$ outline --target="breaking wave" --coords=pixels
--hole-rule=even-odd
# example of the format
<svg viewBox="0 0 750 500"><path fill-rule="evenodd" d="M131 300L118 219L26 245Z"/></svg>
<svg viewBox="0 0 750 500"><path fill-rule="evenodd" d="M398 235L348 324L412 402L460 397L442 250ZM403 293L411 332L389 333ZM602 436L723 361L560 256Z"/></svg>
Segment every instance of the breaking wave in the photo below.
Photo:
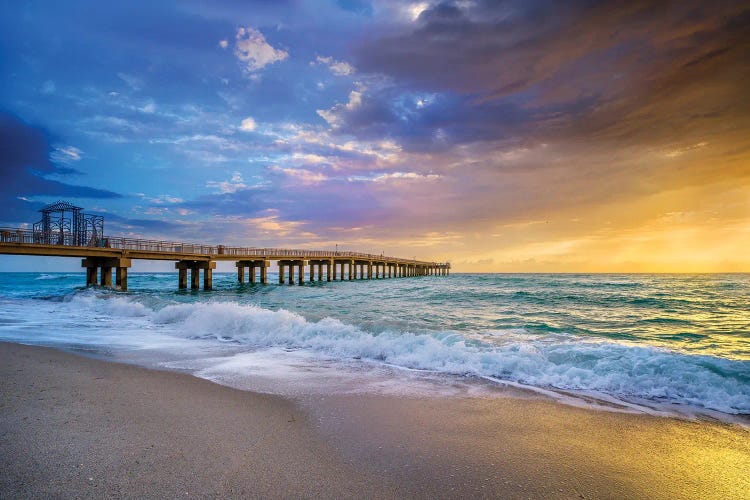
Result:
<svg viewBox="0 0 750 500"><path fill-rule="evenodd" d="M518 330L486 332L476 337L454 331L420 332L396 331L369 332L359 327L330 318L312 322L297 314L283 309L275 310L229 302L178 304L152 309L140 303L123 298L109 298L104 306L109 314L140 317L145 315L155 327L168 328L187 338L229 342L254 348L280 347L305 350L341 360L364 359L412 369L496 379L556 390L596 391L624 399L649 400L658 403L684 404L731 414L750 414L750 362L703 355L693 355L662 348L630 345L559 334L531 335Z"/></svg>

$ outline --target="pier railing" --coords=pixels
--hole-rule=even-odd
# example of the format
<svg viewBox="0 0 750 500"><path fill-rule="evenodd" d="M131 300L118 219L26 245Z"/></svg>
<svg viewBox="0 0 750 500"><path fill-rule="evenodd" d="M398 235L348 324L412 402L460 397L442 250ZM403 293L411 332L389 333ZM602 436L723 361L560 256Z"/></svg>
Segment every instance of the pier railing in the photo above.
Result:
<svg viewBox="0 0 750 500"><path fill-rule="evenodd" d="M424 264L427 262L389 256L359 252L273 248L253 247L238 247L219 245L205 245L181 242L154 240L120 237L105 237L93 239L85 245L76 245L71 234L58 232L44 232L21 228L0 228L0 243L12 243L38 245L48 245L87 248L113 248L111 249L198 255L203 256L225 256L271 258L312 258L316 257L325 258L346 258L383 261L397 261L418 264ZM430 264L441 265L445 263L430 262Z"/></svg>

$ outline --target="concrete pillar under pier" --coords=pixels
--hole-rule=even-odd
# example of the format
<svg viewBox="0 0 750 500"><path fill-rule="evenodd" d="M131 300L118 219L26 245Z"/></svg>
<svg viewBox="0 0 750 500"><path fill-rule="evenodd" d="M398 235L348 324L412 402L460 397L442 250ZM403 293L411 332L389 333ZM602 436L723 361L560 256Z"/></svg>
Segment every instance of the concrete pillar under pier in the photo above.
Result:
<svg viewBox="0 0 750 500"><path fill-rule="evenodd" d="M335 269L335 266L334 261L330 260L326 265L327 266L326 273L327 282L331 282L333 278L335 280L335 276L332 277L332 273Z"/></svg>
<svg viewBox="0 0 750 500"><path fill-rule="evenodd" d="M304 268L307 262L302 260L278 260L279 272L279 283L283 284L286 279L289 285L293 285L295 278L295 268L297 268L297 277L299 285L304 283ZM288 270L288 276L286 273ZM262 267L261 269L266 269Z"/></svg>
<svg viewBox="0 0 750 500"><path fill-rule="evenodd" d="M210 267L206 267L203 271L203 286L204 290L211 290L212 288L212 271L213 271ZM252 281L254 282L254 278Z"/></svg>
<svg viewBox="0 0 750 500"><path fill-rule="evenodd" d="M115 287L123 291L127 291L127 279L128 267L121 267L119 266L115 268L116 270L116 276Z"/></svg>
<svg viewBox="0 0 750 500"><path fill-rule="evenodd" d="M89 286L95 286L97 283L97 274L98 268L93 266L86 268L86 285Z"/></svg>
<svg viewBox="0 0 750 500"><path fill-rule="evenodd" d="M99 283L101 286L112 287L112 269L116 268L116 287L122 290L127 290L127 270L131 265L131 260L128 258L114 257L91 257L82 259L82 267L86 267L86 282L87 286L93 286L97 285L97 274L101 268L101 274Z"/></svg>
<svg viewBox="0 0 750 500"><path fill-rule="evenodd" d="M248 268L249 282L254 285L257 282L258 276L255 269L260 269L260 282L263 284L267 284L267 268L270 264L269 260L261 259L256 260L242 260L235 263L238 269L238 279L239 283L244 283L244 268ZM280 276L281 274L281 264L280 267Z"/></svg>
<svg viewBox="0 0 750 500"><path fill-rule="evenodd" d="M349 280L353 279L353 260L343 260L333 259L333 279L336 280L337 276L337 265L340 265L340 280L343 281L347 279Z"/></svg>
<svg viewBox="0 0 750 500"><path fill-rule="evenodd" d="M112 287L112 267L108 266L101 266L101 278L100 282L101 286L106 287Z"/></svg>
<svg viewBox="0 0 750 500"><path fill-rule="evenodd" d="M187 288L187 272L190 271L190 283L191 289L196 290L200 288L200 270L204 270L203 282L204 290L212 290L212 272L216 267L216 263L213 261L182 260L175 263L175 267L179 273L179 288L183 289Z"/></svg>

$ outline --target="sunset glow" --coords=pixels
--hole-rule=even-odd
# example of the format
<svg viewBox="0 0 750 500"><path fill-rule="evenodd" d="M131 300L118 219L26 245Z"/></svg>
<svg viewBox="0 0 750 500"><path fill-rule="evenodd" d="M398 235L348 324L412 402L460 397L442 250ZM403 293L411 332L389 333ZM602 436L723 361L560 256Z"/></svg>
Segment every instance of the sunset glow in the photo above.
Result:
<svg viewBox="0 0 750 500"><path fill-rule="evenodd" d="M0 225L14 227L37 220L40 206L63 197L106 217L109 234L236 245L347 249L451 262L456 272L713 272L750 270L750 58L750 12L742 2L424 2L338 0L327 2L213 2L210 10L201 2L127 2L105 8L86 0L66 3L26 2L10 6L0 20L2 67Z"/></svg>

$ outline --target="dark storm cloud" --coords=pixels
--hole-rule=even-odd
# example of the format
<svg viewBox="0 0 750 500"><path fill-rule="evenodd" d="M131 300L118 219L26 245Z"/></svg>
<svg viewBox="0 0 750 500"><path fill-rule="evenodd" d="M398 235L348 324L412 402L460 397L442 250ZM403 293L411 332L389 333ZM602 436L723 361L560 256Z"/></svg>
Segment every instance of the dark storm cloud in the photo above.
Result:
<svg viewBox="0 0 750 500"><path fill-rule="evenodd" d="M554 128L563 116L568 120L573 120L589 110L594 103L594 97L579 96L566 102L542 104L532 109L517 100L507 99L477 102L475 97L452 94L440 94L431 96L427 102L418 103L419 95L403 95L403 88L388 88L374 91L363 96L361 105L352 109L342 106L332 108L333 121L336 125L335 132L354 135L361 139L374 140L391 137L399 141L406 151L445 151L459 144L481 141L504 141L516 142L523 137L522 132L544 128Z"/></svg>
<svg viewBox="0 0 750 500"><path fill-rule="evenodd" d="M2 208L0 220L13 221L27 220L33 222L29 217L35 217L34 211L38 209L40 205L26 201L20 198L39 196L54 196L78 198L115 198L121 196L114 192L83 186L73 185L46 178L51 175L68 175L76 172L71 168L57 166L50 161L49 156L51 150L47 133L42 129L30 125L7 113L0 112L0 178L4 179L0 185L0 200Z"/></svg>
<svg viewBox="0 0 750 500"><path fill-rule="evenodd" d="M382 72L394 78L402 88L463 97L455 108L442 110L438 116L415 121L410 125L449 128L452 117L456 117L453 142L507 137L506 121L516 125L513 135L538 141L583 137L631 143L692 140L718 128L746 127L750 98L744 87L750 76L750 9L742 2L665 2L653 1L609 2L487 1L470 4L442 2L423 12L411 28L399 34L373 38L359 48L356 64L363 71ZM359 129L357 121L346 121L355 134ZM675 128L683 135L674 140ZM460 134L460 127L473 132ZM351 130L342 125L342 133Z"/></svg>

